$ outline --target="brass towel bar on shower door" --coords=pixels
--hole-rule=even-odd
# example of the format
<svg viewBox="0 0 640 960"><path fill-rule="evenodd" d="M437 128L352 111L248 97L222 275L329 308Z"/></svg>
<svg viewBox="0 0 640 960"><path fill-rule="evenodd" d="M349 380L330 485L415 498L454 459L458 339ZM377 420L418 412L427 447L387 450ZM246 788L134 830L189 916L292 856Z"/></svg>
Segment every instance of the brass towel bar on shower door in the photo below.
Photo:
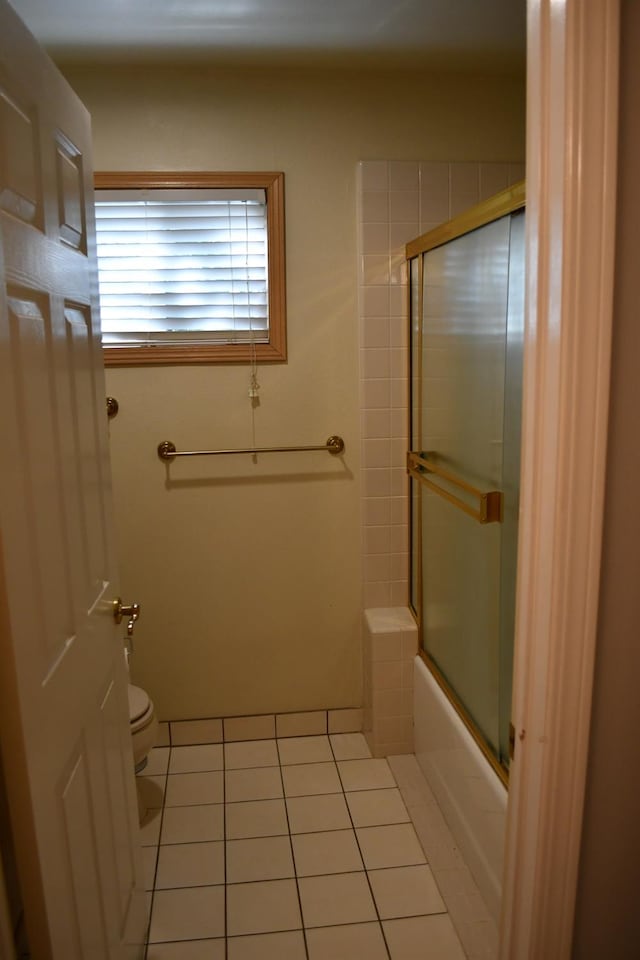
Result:
<svg viewBox="0 0 640 960"><path fill-rule="evenodd" d="M499 491L483 492L457 477L437 464L429 454L408 451L407 456L407 471L411 476L482 524L502 521L503 507L503 494ZM431 481L428 477L428 473L434 474L471 495L479 499L479 505L477 509L447 490Z"/></svg>
<svg viewBox="0 0 640 960"><path fill-rule="evenodd" d="M344 452L345 446L343 439L339 436L333 435L322 445L273 447L238 449L205 450L189 451L177 451L175 445L170 441L163 441L157 448L159 458L164 461L172 461L175 457L192 456L205 456L239 454L255 454L281 452L320 451L326 451L333 455L338 455Z"/></svg>

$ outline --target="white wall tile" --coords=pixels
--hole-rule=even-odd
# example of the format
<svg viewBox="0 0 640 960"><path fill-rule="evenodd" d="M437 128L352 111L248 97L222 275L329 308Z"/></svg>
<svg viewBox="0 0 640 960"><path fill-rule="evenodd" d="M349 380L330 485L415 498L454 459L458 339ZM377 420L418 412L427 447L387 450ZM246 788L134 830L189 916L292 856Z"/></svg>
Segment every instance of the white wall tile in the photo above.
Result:
<svg viewBox="0 0 640 960"><path fill-rule="evenodd" d="M407 412L403 409L395 409L390 412L391 438L405 438L407 434Z"/></svg>
<svg viewBox="0 0 640 960"><path fill-rule="evenodd" d="M405 284L407 278L406 261L404 252L396 250L389 256L389 282L393 285Z"/></svg>
<svg viewBox="0 0 640 960"><path fill-rule="evenodd" d="M417 191L419 186L419 170L420 164L416 161L388 161L388 186L391 191L396 190L412 190Z"/></svg>
<svg viewBox="0 0 640 960"><path fill-rule="evenodd" d="M479 165L480 169L480 177L479 200L484 200L503 190L510 185L509 172L509 164L493 163L485 163Z"/></svg>
<svg viewBox="0 0 640 960"><path fill-rule="evenodd" d="M391 559L389 555L371 555L364 557L364 570L365 582L369 582L390 581L390 567Z"/></svg>
<svg viewBox="0 0 640 960"><path fill-rule="evenodd" d="M392 314L389 320L389 343L391 347L404 348L408 348L408 325L405 317ZM392 295L394 288L391 288L390 297Z"/></svg>
<svg viewBox="0 0 640 960"><path fill-rule="evenodd" d="M441 162L422 162L420 166L420 219L422 232L430 228L424 225L431 222L436 224L441 223L449 219L449 164Z"/></svg>
<svg viewBox="0 0 640 960"><path fill-rule="evenodd" d="M362 191L388 190L389 186L389 178L388 171L389 163L386 161L362 161L360 164L360 182Z"/></svg>
<svg viewBox="0 0 640 960"><path fill-rule="evenodd" d="M389 227L388 222L375 222L362 224L362 254L366 255L377 254L388 254L389 250Z"/></svg>
<svg viewBox="0 0 640 960"><path fill-rule="evenodd" d="M408 479L405 469L395 468L391 468L391 496L395 497L406 496L408 489Z"/></svg>
<svg viewBox="0 0 640 960"><path fill-rule="evenodd" d="M374 285L362 287L362 302L363 314L365 319L373 317L389 317L389 289L388 285Z"/></svg>
<svg viewBox="0 0 640 960"><path fill-rule="evenodd" d="M406 498L402 497L394 498L390 501L391 517L391 524L406 524L408 520L408 502Z"/></svg>
<svg viewBox="0 0 640 960"><path fill-rule="evenodd" d="M366 191L362 193L361 207L362 223L387 222L388 218L388 195L387 191L381 192Z"/></svg>
<svg viewBox="0 0 640 960"><path fill-rule="evenodd" d="M406 290L403 286L397 285L391 285L389 292L389 306L390 316L401 320L402 326L406 329L408 325L407 316L407 303Z"/></svg>
<svg viewBox="0 0 640 960"><path fill-rule="evenodd" d="M405 244L414 239L419 235L419 221L416 214L416 219L399 222L391 222L389 225L389 246L391 252L395 252L396 248L405 246Z"/></svg>
<svg viewBox="0 0 640 960"><path fill-rule="evenodd" d="M391 541L391 527L387 526L369 526L364 528L363 535L364 552L366 556L384 554L385 556L389 554Z"/></svg>
<svg viewBox="0 0 640 960"><path fill-rule="evenodd" d="M388 689L402 689L402 663L399 659L395 662L373 662L371 676L372 690L380 691Z"/></svg>
<svg viewBox="0 0 640 960"><path fill-rule="evenodd" d="M373 583L364 583L363 600L365 609L373 609L388 606L391 601L391 590L389 581Z"/></svg>
<svg viewBox="0 0 640 960"><path fill-rule="evenodd" d="M408 348L394 347L389 350L389 375L393 378L398 378L407 377L408 373L409 353Z"/></svg>
<svg viewBox="0 0 640 960"><path fill-rule="evenodd" d="M389 410L371 410L363 409L361 419L363 438L389 438L391 435L391 414ZM368 466L365 462L364 466Z"/></svg>
<svg viewBox="0 0 640 960"><path fill-rule="evenodd" d="M382 468L371 468L365 467L362 472L363 488L364 497L390 497L391 493L391 473L390 469Z"/></svg>
<svg viewBox="0 0 640 960"><path fill-rule="evenodd" d="M386 409L391 406L391 381L385 378L378 379L364 380L362 386L362 391L363 405L365 409L385 408Z"/></svg>
<svg viewBox="0 0 640 960"><path fill-rule="evenodd" d="M406 605L408 602L408 580L399 581L392 581L390 585L391 603L397 605Z"/></svg>
<svg viewBox="0 0 640 960"><path fill-rule="evenodd" d="M386 284L390 283L390 263L388 254L367 254L362 257L362 280L365 285Z"/></svg>
<svg viewBox="0 0 640 960"><path fill-rule="evenodd" d="M402 223L409 223L418 222L417 212L419 208L419 194L417 188L414 190L391 190L389 193L389 219L391 224ZM389 236L393 237L392 232Z"/></svg>
<svg viewBox="0 0 640 960"><path fill-rule="evenodd" d="M369 439L363 441L363 460L366 464L368 468L389 468L391 465L391 441L387 439Z"/></svg>
<svg viewBox="0 0 640 960"><path fill-rule="evenodd" d="M450 219L478 203L480 198L479 189L480 184L479 171L479 163L450 163Z"/></svg>
<svg viewBox="0 0 640 960"><path fill-rule="evenodd" d="M363 521L365 526L391 525L391 503L390 498L386 497L370 498L363 498Z"/></svg>
<svg viewBox="0 0 640 960"><path fill-rule="evenodd" d="M388 347L390 342L390 321L388 316L380 316L376 317L363 317L361 321L361 327L362 343L365 348Z"/></svg>
<svg viewBox="0 0 640 960"><path fill-rule="evenodd" d="M389 349L385 348L366 348L361 351L361 374L364 379L371 379L388 378L390 375L390 369L391 359Z"/></svg>

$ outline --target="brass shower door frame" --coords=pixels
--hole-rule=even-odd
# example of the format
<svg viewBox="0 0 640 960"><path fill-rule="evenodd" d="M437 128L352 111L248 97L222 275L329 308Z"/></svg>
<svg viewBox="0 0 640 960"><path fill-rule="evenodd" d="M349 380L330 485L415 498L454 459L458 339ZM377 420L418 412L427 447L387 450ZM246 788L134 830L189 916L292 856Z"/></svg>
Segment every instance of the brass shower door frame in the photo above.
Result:
<svg viewBox="0 0 640 960"><path fill-rule="evenodd" d="M408 405L409 424L408 428L409 444L413 447L414 427L418 436L422 438L423 380L422 360L423 354L423 326L421 320L418 326L417 358L412 354L412 311L411 266L413 261L417 261L418 279L418 308L422 316L424 289L424 255L434 249L490 223L525 208L526 200L526 182L520 181L428 232L407 243L405 249L408 288L409 369L410 401ZM418 653L503 784L507 787L509 780L509 768L498 760L482 732L457 694L429 654L422 647L423 623L423 574L422 549L416 551L417 567L416 575L417 587L416 606L412 604L411 591L412 578L411 573L414 551L413 535L414 525L414 499L416 499L417 521L416 526L421 540L422 522L422 497L414 498L414 488L410 483L409 494L409 607L417 623L420 640ZM422 451L409 450L407 454L407 472L415 484L421 482L418 472L411 468L423 455ZM418 396L416 405L413 395L414 366L417 359ZM414 406L417 406L417 426L413 421ZM455 498L447 497L455 506Z"/></svg>

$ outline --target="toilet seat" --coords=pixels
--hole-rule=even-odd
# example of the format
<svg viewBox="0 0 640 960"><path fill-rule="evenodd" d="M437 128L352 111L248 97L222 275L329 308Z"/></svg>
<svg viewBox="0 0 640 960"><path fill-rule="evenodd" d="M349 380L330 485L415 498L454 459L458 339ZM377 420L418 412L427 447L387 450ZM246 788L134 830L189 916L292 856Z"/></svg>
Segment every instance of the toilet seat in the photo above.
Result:
<svg viewBox="0 0 640 960"><path fill-rule="evenodd" d="M139 731L149 724L152 720L154 715L153 706L147 694L143 689L129 683L128 691L130 727L132 734Z"/></svg>

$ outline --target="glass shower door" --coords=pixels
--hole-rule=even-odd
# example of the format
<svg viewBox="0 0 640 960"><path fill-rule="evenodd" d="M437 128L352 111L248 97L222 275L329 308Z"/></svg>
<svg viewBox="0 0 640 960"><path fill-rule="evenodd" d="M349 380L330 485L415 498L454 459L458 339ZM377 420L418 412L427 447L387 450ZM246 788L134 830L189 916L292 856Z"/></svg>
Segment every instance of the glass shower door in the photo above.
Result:
<svg viewBox="0 0 640 960"><path fill-rule="evenodd" d="M510 714L519 468L524 212L506 215L426 251L411 261L412 315L412 452L409 469L412 476L412 602L419 615L423 656L496 766L504 771L508 766L508 731Z"/></svg>

